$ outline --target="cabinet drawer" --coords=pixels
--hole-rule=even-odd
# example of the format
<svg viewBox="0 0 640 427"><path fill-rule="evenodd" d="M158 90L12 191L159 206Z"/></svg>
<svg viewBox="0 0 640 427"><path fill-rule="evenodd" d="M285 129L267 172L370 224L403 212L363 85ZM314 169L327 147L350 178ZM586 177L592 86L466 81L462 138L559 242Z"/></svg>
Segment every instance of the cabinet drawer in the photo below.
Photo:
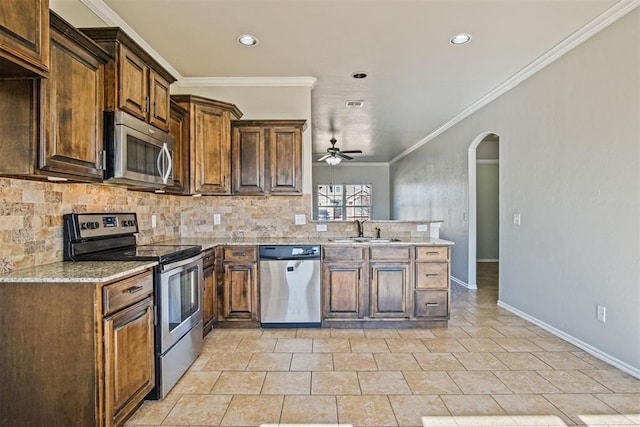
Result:
<svg viewBox="0 0 640 427"><path fill-rule="evenodd" d="M448 317L448 291L415 291L414 304L414 311L415 317Z"/></svg>
<svg viewBox="0 0 640 427"><path fill-rule="evenodd" d="M410 246L377 246L370 248L370 260L410 260Z"/></svg>
<svg viewBox="0 0 640 427"><path fill-rule="evenodd" d="M448 280L448 263L416 263L415 266L416 275L415 286L418 289L448 289L449 285Z"/></svg>
<svg viewBox="0 0 640 427"><path fill-rule="evenodd" d="M353 247L323 246L323 259L326 261L355 261L364 259L365 249L364 247Z"/></svg>
<svg viewBox="0 0 640 427"><path fill-rule="evenodd" d="M153 277L152 272L147 272L104 287L103 290L103 295L104 315L109 314L143 299L153 294Z"/></svg>
<svg viewBox="0 0 640 427"><path fill-rule="evenodd" d="M224 261L231 261L252 262L257 260L257 255L255 247L243 247L225 246L223 249L223 257Z"/></svg>
<svg viewBox="0 0 640 427"><path fill-rule="evenodd" d="M206 269L206 268L214 265L215 254L215 250L214 249L211 249L204 251L203 258L203 268Z"/></svg>
<svg viewBox="0 0 640 427"><path fill-rule="evenodd" d="M416 250L415 257L417 261L426 261L430 262L447 261L449 258L449 246L419 246L414 249Z"/></svg>

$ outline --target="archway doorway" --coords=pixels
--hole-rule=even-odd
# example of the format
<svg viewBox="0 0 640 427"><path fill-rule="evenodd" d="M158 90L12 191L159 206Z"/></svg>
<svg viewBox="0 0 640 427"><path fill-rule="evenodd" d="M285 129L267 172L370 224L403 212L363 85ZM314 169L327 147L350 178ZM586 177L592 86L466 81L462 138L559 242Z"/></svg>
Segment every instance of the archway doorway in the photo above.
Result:
<svg viewBox="0 0 640 427"><path fill-rule="evenodd" d="M491 132L485 132L478 136L470 145L468 154L469 168L469 203L468 282L469 288L476 289L478 285L478 266L482 266L482 273L497 275L497 269L499 258L499 136Z"/></svg>

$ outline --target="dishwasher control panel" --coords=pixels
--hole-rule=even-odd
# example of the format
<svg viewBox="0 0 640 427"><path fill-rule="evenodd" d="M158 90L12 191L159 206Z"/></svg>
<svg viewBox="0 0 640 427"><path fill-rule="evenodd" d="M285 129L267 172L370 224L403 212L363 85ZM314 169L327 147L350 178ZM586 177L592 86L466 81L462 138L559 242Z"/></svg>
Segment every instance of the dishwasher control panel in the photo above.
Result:
<svg viewBox="0 0 640 427"><path fill-rule="evenodd" d="M320 245L264 245L259 247L259 254L261 259L289 260L302 259L320 259Z"/></svg>

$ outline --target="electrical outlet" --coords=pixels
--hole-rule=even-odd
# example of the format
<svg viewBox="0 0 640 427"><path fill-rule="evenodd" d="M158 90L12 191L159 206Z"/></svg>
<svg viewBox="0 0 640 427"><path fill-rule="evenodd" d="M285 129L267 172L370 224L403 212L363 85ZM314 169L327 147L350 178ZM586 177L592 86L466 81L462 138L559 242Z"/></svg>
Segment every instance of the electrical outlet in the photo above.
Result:
<svg viewBox="0 0 640 427"><path fill-rule="evenodd" d="M327 225L325 224L317 224L316 227L316 231L320 232L327 231Z"/></svg>
<svg viewBox="0 0 640 427"><path fill-rule="evenodd" d="M521 214L519 213L514 213L513 216L513 224L516 225L521 225Z"/></svg>
<svg viewBox="0 0 640 427"><path fill-rule="evenodd" d="M427 232L428 230L428 225L424 224L418 224L416 228L418 232Z"/></svg>
<svg viewBox="0 0 640 427"><path fill-rule="evenodd" d="M306 224L306 216L303 214L296 214L295 217L295 224L297 225L301 225Z"/></svg>
<svg viewBox="0 0 640 427"><path fill-rule="evenodd" d="M597 307L597 311L596 316L597 314L597 320L603 323L607 322L606 321L606 307L598 304Z"/></svg>
<svg viewBox="0 0 640 427"><path fill-rule="evenodd" d="M151 216L151 226L152 228L156 228L157 224L157 218L155 214Z"/></svg>
<svg viewBox="0 0 640 427"><path fill-rule="evenodd" d="M215 214L214 213L213 218L214 225L220 225L221 223L221 218L220 214Z"/></svg>

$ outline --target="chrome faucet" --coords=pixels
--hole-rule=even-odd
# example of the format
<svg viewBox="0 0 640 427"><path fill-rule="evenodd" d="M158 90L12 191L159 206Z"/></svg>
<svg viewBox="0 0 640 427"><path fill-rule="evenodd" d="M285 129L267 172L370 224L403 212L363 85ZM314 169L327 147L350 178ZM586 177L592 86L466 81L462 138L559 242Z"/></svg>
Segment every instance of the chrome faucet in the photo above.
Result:
<svg viewBox="0 0 640 427"><path fill-rule="evenodd" d="M367 220L365 219L360 221L356 219L354 221L357 227L357 231L358 235L359 238L364 237L364 229L363 225Z"/></svg>

